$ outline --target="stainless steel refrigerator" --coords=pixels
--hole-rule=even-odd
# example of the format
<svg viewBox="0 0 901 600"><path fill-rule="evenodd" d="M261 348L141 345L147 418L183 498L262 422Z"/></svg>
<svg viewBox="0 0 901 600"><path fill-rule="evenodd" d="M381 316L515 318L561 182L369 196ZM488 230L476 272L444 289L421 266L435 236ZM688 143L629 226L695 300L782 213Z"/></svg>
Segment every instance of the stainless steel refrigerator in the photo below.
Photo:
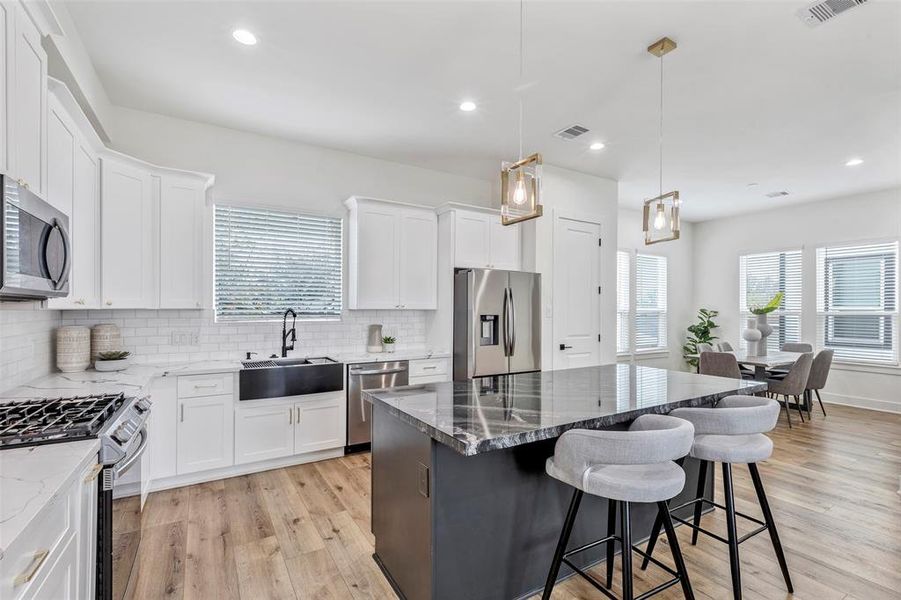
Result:
<svg viewBox="0 0 901 600"><path fill-rule="evenodd" d="M478 377L540 370L541 344L540 275L535 273L484 269L459 269L455 272L454 291L454 380L464 380Z"/></svg>

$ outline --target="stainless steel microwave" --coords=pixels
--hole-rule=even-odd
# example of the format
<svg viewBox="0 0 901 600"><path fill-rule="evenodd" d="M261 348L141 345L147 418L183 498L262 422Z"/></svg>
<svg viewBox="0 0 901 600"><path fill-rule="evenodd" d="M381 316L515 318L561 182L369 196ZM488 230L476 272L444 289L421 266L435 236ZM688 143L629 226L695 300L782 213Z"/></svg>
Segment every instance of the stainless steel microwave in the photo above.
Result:
<svg viewBox="0 0 901 600"><path fill-rule="evenodd" d="M69 289L69 274L72 262L72 251L69 233L68 217L9 176L0 174L0 185L3 193L0 226L2 230L2 243L0 249L0 299L42 299L67 296Z"/></svg>

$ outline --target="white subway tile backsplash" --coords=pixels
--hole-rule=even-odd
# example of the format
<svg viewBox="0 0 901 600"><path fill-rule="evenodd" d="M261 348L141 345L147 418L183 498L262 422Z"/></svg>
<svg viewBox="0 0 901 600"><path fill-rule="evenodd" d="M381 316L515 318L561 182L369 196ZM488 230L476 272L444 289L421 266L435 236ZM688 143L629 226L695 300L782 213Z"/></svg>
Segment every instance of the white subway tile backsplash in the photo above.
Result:
<svg viewBox="0 0 901 600"><path fill-rule="evenodd" d="M78 324L90 326L99 323L115 323L120 326L125 349L131 351L138 362L239 359L248 351L258 352L262 356L280 352L281 322L215 323L213 310L120 310L98 311L62 311L62 325ZM427 311L344 311L340 320L296 321L297 337L295 350L307 354L363 353L366 348L368 325L381 322L384 334L397 337L399 348L426 345ZM184 340L185 336L196 343L185 344L172 342Z"/></svg>
<svg viewBox="0 0 901 600"><path fill-rule="evenodd" d="M16 387L29 381L55 371L55 329L60 325L61 311L43 309L40 302L0 302L0 392Z"/></svg>

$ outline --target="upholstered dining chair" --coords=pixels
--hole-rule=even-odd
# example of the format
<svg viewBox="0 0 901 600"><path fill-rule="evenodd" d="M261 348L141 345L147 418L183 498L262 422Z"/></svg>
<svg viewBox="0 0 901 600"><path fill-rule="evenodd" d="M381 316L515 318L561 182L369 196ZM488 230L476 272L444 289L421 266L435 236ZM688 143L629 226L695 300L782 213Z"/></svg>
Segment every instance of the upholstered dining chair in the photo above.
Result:
<svg viewBox="0 0 901 600"><path fill-rule="evenodd" d="M743 379L754 379L754 370L743 366L739 364L740 371ZM719 342L720 352L733 352L734 350L733 346L727 341Z"/></svg>
<svg viewBox="0 0 901 600"><path fill-rule="evenodd" d="M736 359L733 354L726 352L718 352L708 351L700 354L699 365L699 373L703 375L709 375L737 379L742 379L742 374Z"/></svg>
<svg viewBox="0 0 901 600"><path fill-rule="evenodd" d="M791 417L789 407L789 398L794 398L800 419L804 423L804 418L800 399L805 392L813 361L813 353L804 353L798 358L784 378L771 378L767 379L769 393L773 394L778 401L778 396L783 396L783 402L789 426L792 427Z"/></svg>
<svg viewBox="0 0 901 600"><path fill-rule="evenodd" d="M696 345L698 354L701 354L707 352L711 352L715 350L712 345L708 343L699 343Z"/></svg>
<svg viewBox="0 0 901 600"><path fill-rule="evenodd" d="M824 416L826 416L825 408L820 396L820 392L825 386L834 356L834 350L830 349L824 349L814 357L807 382L806 389L810 392L815 393ZM808 397L808 418L810 415L810 403L811 397Z"/></svg>
<svg viewBox="0 0 901 600"><path fill-rule="evenodd" d="M801 353L812 352L813 348L812 344L806 343L795 343L789 342L782 345L782 351L789 352L797 352Z"/></svg>

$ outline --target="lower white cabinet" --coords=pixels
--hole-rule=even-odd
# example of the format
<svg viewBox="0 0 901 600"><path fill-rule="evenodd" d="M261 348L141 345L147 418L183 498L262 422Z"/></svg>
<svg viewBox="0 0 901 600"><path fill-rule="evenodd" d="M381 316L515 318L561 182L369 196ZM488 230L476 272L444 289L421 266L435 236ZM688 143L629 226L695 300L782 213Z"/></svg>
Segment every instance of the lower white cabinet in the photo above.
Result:
<svg viewBox="0 0 901 600"><path fill-rule="evenodd" d="M152 403L152 408L148 424L149 436L149 447L147 452L150 456L150 475L151 481L168 478L177 475L177 429L179 413L179 404L177 392L177 377L162 377L154 379L150 388L150 396Z"/></svg>
<svg viewBox="0 0 901 600"><path fill-rule="evenodd" d="M293 404L288 405L261 406L246 408L240 407L235 410L235 464L243 464L294 455L295 437L294 417L296 412Z"/></svg>
<svg viewBox="0 0 901 600"><path fill-rule="evenodd" d="M80 487L80 493L78 554L79 558L78 577L78 598L95 598L95 577L97 546L97 514L99 465L92 464L85 468L74 484Z"/></svg>
<svg viewBox="0 0 901 600"><path fill-rule="evenodd" d="M35 583L33 591L24 597L30 600L64 600L90 597L80 595L78 591L78 575L79 569L78 564L79 536L72 534L66 541L59 552L55 562L49 566L43 578Z"/></svg>
<svg viewBox="0 0 901 600"><path fill-rule="evenodd" d="M293 402L283 398L273 402L255 401L253 406L240 406L235 409L235 464L244 464L318 451L339 448L345 446L345 397L343 391L293 397Z"/></svg>
<svg viewBox="0 0 901 600"><path fill-rule="evenodd" d="M234 394L212 396L187 398L179 398L178 406L177 441L177 475L231 466L234 462Z"/></svg>
<svg viewBox="0 0 901 600"><path fill-rule="evenodd" d="M294 450L296 454L328 449L343 446L345 442L344 393L342 395L323 399L307 401L296 405L296 415Z"/></svg>

